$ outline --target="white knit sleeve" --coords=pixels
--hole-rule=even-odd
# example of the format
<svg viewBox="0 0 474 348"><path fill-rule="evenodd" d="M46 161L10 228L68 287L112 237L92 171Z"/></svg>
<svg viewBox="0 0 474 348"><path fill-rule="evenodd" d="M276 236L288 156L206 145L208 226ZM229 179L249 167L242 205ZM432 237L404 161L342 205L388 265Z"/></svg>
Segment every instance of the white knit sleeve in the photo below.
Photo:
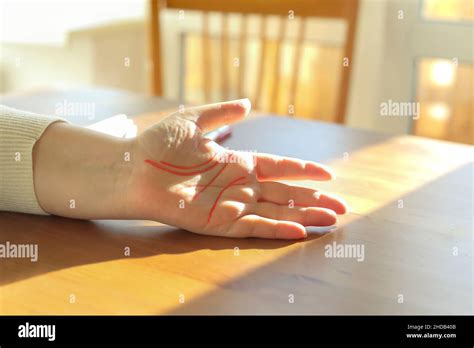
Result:
<svg viewBox="0 0 474 348"><path fill-rule="evenodd" d="M37 214L46 214L41 208L38 202L35 194L33 178L33 162L32 153L34 145L49 125L58 121L67 122L60 118L36 114L29 112L23 111L0 105L0 210Z"/></svg>

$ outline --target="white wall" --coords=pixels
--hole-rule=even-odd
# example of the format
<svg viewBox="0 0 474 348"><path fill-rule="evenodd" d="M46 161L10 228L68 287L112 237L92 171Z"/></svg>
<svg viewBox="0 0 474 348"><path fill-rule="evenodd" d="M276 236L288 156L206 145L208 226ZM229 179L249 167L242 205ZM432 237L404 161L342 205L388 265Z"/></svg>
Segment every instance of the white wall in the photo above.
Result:
<svg viewBox="0 0 474 348"><path fill-rule="evenodd" d="M387 7L387 2L381 1L368 0L362 2L359 7L358 22L356 31L355 46L350 84L350 92L346 115L346 123L351 126L369 129L375 128L376 119L374 115L378 115L379 111L377 102L379 98L380 89L378 87L381 83L384 66L384 55L383 48L385 44L385 26Z"/></svg>
<svg viewBox="0 0 474 348"><path fill-rule="evenodd" d="M148 0L21 0L0 0L0 16L1 20L0 31L0 42L7 43L13 43L57 45L62 45L67 41L68 33L78 29L91 27L116 21L143 19Z"/></svg>
<svg viewBox="0 0 474 348"><path fill-rule="evenodd" d="M9 92L16 92L49 86L71 86L90 85L93 78L92 73L92 69L93 63L91 51L92 47L89 41L78 40L65 46L21 44L1 44L1 50L0 73L0 92L4 93Z"/></svg>

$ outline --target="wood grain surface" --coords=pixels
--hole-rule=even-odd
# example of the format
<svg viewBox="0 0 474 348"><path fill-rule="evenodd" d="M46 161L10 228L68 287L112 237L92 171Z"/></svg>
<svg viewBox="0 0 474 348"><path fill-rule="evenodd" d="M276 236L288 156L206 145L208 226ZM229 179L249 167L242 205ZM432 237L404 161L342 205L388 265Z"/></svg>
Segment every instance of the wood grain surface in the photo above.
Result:
<svg viewBox="0 0 474 348"><path fill-rule="evenodd" d="M0 314L433 314L472 313L473 294L472 213L472 146L461 145L409 136L388 136L335 125L277 117L258 117L236 125L232 137L223 145L237 150L267 152L318 161L332 166L338 175L334 181L322 183L304 181L300 184L339 194L349 202L351 212L340 218L338 226L329 232L312 231L306 240L296 242L252 239L241 240L201 236L149 221L82 221L50 216L39 216L0 212L0 243L38 243L39 259L36 263L26 259L0 259ZM364 259L325 257L325 246L353 244L364 247ZM148 114L142 120L153 121L153 114ZM123 254L130 247L130 257Z"/></svg>

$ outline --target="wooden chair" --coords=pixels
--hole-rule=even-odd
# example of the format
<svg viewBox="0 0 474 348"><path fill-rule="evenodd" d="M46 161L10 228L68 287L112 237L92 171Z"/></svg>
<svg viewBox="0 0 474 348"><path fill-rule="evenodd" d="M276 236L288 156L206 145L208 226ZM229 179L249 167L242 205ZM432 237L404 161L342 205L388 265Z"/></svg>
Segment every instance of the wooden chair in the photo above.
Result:
<svg viewBox="0 0 474 348"><path fill-rule="evenodd" d="M293 11L295 16L301 18L301 23L298 31L294 57L292 64L291 84L289 82L289 104L294 103L297 94L298 80L300 74L301 52L305 35L307 18L312 17L344 19L347 23L346 40L343 49L343 58L340 63L341 68L337 98L333 120L340 123L344 122L346 108L349 89L349 83L352 61L358 4L358 0L207 0L150 0L149 23L150 53L152 80L152 94L161 96L163 92L162 63L162 58L160 50L160 11L166 8L180 10L195 10L203 13L202 37L202 47L203 55L208 54L209 36L208 12L222 12L221 43L221 59L228 61L228 26L227 15L233 13L240 14L242 20L239 41L241 65L248 64L244 60L244 55L246 36L246 15L257 14L262 16L261 27L261 32L265 33L266 20L267 16L276 15L287 20L289 11ZM271 111L275 110L278 97L278 89L280 78L280 46L286 30L285 20L280 20L278 38L274 52L274 71L272 75L271 94ZM254 108L259 109L264 71L264 63L269 53L265 43L266 37L262 33L261 38L262 42L258 70L257 85L255 89L255 94L251 98ZM221 84L222 100L226 100L229 87L228 71L225 64L221 64ZM211 74L213 73L207 64L203 64L205 100L209 101ZM246 77L239 69L237 88L239 96L247 96L243 90L244 81ZM209 58L204 56L205 62Z"/></svg>

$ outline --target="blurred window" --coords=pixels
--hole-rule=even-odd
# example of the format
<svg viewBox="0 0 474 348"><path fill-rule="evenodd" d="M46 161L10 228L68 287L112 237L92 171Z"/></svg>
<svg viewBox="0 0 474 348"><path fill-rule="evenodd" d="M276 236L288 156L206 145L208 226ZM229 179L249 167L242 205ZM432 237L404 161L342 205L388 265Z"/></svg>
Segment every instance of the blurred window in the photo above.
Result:
<svg viewBox="0 0 474 348"><path fill-rule="evenodd" d="M474 68L472 64L459 64L456 59L423 58L418 61L417 92L417 100L420 104L420 118L416 120L414 130L416 135L426 136L435 138L473 144L473 94Z"/></svg>
<svg viewBox="0 0 474 348"><path fill-rule="evenodd" d="M472 0L424 0L423 5L422 14L426 19L448 21L473 21L474 19L473 7L474 1Z"/></svg>

